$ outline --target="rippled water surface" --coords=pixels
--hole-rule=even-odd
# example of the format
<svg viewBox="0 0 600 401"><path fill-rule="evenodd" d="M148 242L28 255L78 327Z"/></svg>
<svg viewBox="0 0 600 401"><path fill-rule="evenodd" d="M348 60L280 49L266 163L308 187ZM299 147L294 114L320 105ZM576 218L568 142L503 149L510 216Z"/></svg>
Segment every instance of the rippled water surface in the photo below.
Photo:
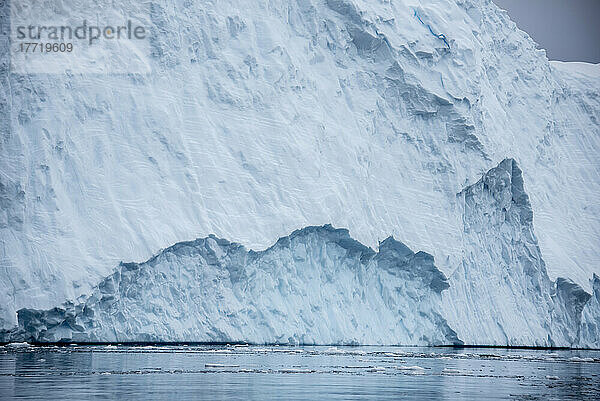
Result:
<svg viewBox="0 0 600 401"><path fill-rule="evenodd" d="M570 399L600 399L600 351L549 351L527 350L376 347L277 347L243 346L80 346L45 347L9 345L0 348L0 398L81 400L94 397L120 399L290 399L521 399L533 400Z"/></svg>

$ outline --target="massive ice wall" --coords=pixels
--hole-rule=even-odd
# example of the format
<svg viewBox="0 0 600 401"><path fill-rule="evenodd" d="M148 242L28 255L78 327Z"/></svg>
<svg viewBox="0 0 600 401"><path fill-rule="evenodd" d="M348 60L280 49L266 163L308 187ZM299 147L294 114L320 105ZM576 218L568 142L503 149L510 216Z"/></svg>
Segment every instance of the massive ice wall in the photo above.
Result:
<svg viewBox="0 0 600 401"><path fill-rule="evenodd" d="M355 238L371 248L391 233L412 248L425 250L435 257L437 267L449 276L462 263L463 255L480 251L465 248L463 215L456 194L506 157L515 157L523 171L535 216L533 224L550 277L566 276L589 290L589 277L600 265L599 155L600 151L598 76L548 62L544 53L489 0L451 0L375 2L368 0L228 0L213 2L198 0L157 0L149 3L122 0L117 11L125 18L143 12L148 17L150 74L85 73L19 74L10 71L6 34L2 36L0 55L0 325L10 327L16 323L16 309L48 308L87 293L121 260L144 261L164 246L212 234L236 240L253 249L263 249L296 228L327 223L349 228ZM44 15L57 8L74 18L115 8L110 3L94 2L94 7L81 11L84 1L61 0L39 10ZM446 36L450 49L414 16L415 9L423 22ZM1 2L2 29L7 29L9 1Z"/></svg>

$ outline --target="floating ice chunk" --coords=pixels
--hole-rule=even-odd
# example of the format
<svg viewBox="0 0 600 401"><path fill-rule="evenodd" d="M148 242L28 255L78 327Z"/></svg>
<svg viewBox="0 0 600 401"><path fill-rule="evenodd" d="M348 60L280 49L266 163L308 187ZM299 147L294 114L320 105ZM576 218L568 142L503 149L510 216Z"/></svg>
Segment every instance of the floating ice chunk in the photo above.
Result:
<svg viewBox="0 0 600 401"><path fill-rule="evenodd" d="M312 369L307 369L289 368L285 368L283 369L279 369L278 372L283 373L312 373L316 371Z"/></svg>
<svg viewBox="0 0 600 401"><path fill-rule="evenodd" d="M207 368L238 368L239 366L240 365L230 364L211 363L206 363L205 366Z"/></svg>
<svg viewBox="0 0 600 401"><path fill-rule="evenodd" d="M595 359L593 358L587 357L581 358L583 357L571 357L569 360L569 361L574 362L595 362Z"/></svg>
<svg viewBox="0 0 600 401"><path fill-rule="evenodd" d="M423 371L426 369L420 366L414 365L413 366L401 365L401 366L394 367L399 370L414 371Z"/></svg>
<svg viewBox="0 0 600 401"><path fill-rule="evenodd" d="M26 342L12 342L7 344L6 343L6 347L13 348L24 348L31 347L31 344L30 344Z"/></svg>

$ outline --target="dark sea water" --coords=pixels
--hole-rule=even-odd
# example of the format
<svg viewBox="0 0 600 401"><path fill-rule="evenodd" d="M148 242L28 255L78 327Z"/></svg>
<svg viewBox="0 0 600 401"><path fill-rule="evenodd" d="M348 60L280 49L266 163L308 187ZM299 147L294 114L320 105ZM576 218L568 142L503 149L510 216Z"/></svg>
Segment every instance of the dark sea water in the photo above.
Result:
<svg viewBox="0 0 600 401"><path fill-rule="evenodd" d="M0 399L83 400L92 398L109 399L197 399L216 400L227 399L250 400L283 399L305 400L322 399L413 399L436 400L454 399L475 400L507 399L524 400L591 400L600 399L600 351L555 351L533 350L376 347L279 347L245 346L57 346L0 346Z"/></svg>

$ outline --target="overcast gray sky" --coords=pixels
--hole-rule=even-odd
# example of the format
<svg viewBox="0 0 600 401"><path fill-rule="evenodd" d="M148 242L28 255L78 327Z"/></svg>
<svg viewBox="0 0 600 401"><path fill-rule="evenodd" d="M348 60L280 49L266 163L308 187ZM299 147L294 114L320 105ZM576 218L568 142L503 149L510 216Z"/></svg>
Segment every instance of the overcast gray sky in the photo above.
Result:
<svg viewBox="0 0 600 401"><path fill-rule="evenodd" d="M508 11L512 20L516 22L520 29L524 30L538 43L540 48L546 49L549 60L574 61L584 61L596 63L600 63L600 0L493 0L497 5Z"/></svg>

